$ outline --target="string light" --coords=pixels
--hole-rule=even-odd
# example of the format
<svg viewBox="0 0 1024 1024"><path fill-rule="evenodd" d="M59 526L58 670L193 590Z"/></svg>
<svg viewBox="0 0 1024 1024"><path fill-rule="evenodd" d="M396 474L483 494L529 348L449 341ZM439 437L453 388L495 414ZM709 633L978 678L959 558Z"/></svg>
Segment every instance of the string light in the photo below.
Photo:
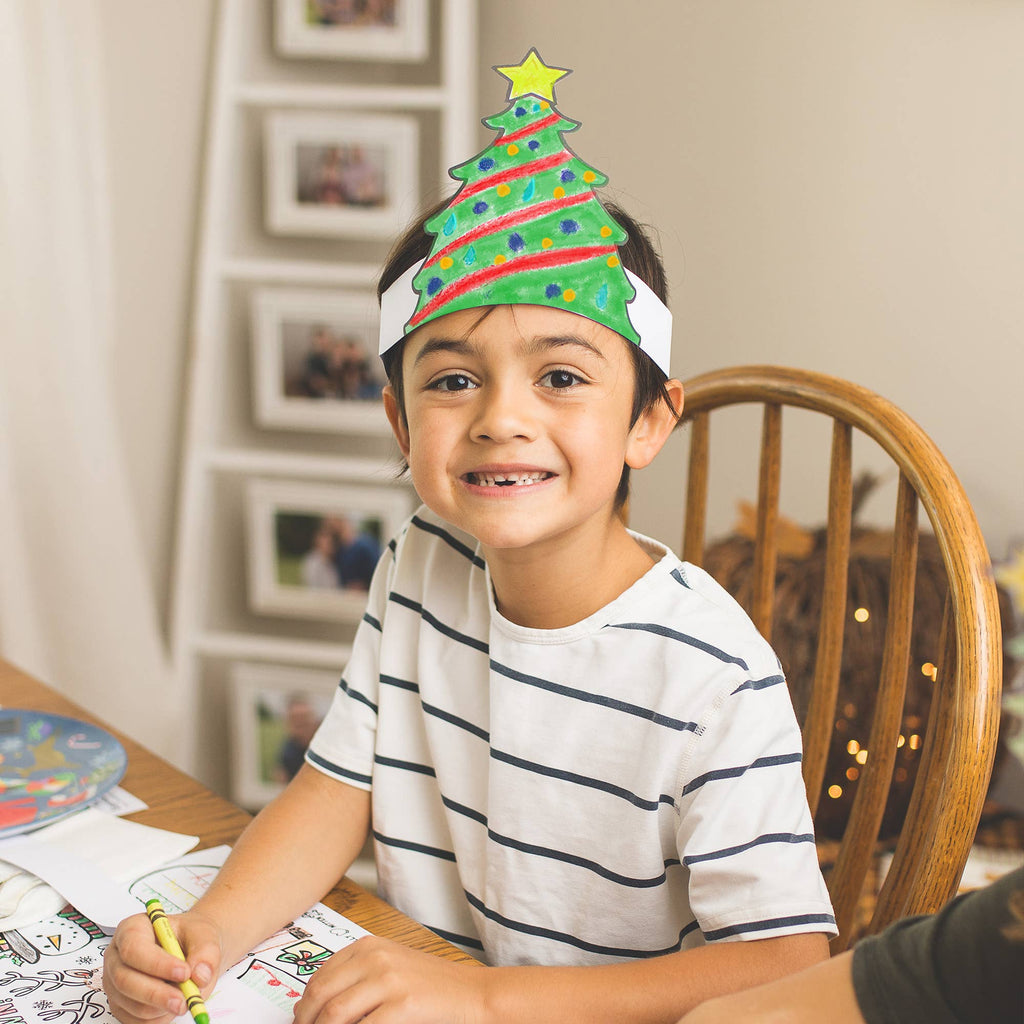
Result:
<svg viewBox="0 0 1024 1024"><path fill-rule="evenodd" d="M850 755L855 755L859 752L860 748L858 741L854 740L850 740L847 746L847 750Z"/></svg>
<svg viewBox="0 0 1024 1024"><path fill-rule="evenodd" d="M863 607L859 607L854 612L854 617L857 622L862 623L866 622L870 617L870 613L868 609Z"/></svg>
<svg viewBox="0 0 1024 1024"><path fill-rule="evenodd" d="M857 763L862 765L865 764L868 757L868 751L865 749L860 749L856 755L855 759Z"/></svg>
<svg viewBox="0 0 1024 1024"><path fill-rule="evenodd" d="M935 682L937 675L937 666L930 662L925 662L921 667L921 673Z"/></svg>
<svg viewBox="0 0 1024 1024"><path fill-rule="evenodd" d="M856 781L859 776L859 772L858 768L852 766L846 770L846 778L851 781Z"/></svg>
<svg viewBox="0 0 1024 1024"><path fill-rule="evenodd" d="M837 799L842 796L843 791L841 786L833 784L828 790L828 796L832 799Z"/></svg>
<svg viewBox="0 0 1024 1024"><path fill-rule="evenodd" d="M909 743L910 749L915 750L919 747L921 742L919 734L912 734L909 739Z"/></svg>

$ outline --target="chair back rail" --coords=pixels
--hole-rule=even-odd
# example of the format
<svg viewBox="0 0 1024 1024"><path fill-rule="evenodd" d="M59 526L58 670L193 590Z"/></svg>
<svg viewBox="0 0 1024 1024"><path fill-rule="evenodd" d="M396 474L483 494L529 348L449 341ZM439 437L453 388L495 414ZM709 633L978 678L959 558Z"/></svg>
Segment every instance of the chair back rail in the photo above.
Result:
<svg viewBox="0 0 1024 1024"><path fill-rule="evenodd" d="M828 881L840 931L832 952L845 949L877 841L892 777L908 674L917 558L918 508L924 509L941 553L949 588L933 695L915 784L891 865L879 893L868 932L877 932L901 916L935 911L955 892L977 829L995 754L1002 669L998 604L988 554L971 505L945 457L917 424L891 402L859 385L820 373L770 366L746 366L707 373L686 381L684 417L691 436L682 556L700 565L705 550L710 461L710 415L713 409L754 402L763 406L751 606L747 610L762 633L771 640L782 451L782 414L786 405L818 412L833 419L824 586L812 691L804 725L804 777L812 813L817 813L838 699L851 542L852 436L854 428L875 441L899 468L899 483L894 524L889 605L874 719L852 809Z"/></svg>
<svg viewBox="0 0 1024 1024"><path fill-rule="evenodd" d="M831 736L838 700L847 598L847 588L852 520L852 429L848 424L834 421L830 470L829 499L822 613L819 629L814 678L806 721L803 728L804 748L804 776L811 813L815 815L820 800Z"/></svg>

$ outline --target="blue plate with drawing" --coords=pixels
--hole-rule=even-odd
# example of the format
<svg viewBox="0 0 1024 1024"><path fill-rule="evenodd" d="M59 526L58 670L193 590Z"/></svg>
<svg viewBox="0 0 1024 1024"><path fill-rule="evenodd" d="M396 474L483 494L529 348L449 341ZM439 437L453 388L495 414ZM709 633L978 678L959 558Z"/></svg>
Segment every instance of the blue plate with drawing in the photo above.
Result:
<svg viewBox="0 0 1024 1024"><path fill-rule="evenodd" d="M33 710L0 708L0 838L24 832L52 822L88 806L120 781L127 767L127 756L120 742L103 729L78 719Z"/></svg>

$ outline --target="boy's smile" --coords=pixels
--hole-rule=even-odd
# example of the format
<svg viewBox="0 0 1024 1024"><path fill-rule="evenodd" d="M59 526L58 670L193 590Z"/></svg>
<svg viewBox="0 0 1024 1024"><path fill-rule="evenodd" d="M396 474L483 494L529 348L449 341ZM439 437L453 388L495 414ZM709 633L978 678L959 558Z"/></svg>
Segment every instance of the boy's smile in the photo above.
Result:
<svg viewBox="0 0 1024 1024"><path fill-rule="evenodd" d="M559 309L522 305L460 311L436 319L409 336L403 353L404 419L390 388L385 390L385 405L420 497L437 515L480 540L494 576L497 563L544 567L549 577L562 565L575 576L597 551L609 557L635 546L615 511L615 496L624 465L646 466L665 438L651 446L646 415L630 428L635 381L628 342L605 326Z"/></svg>

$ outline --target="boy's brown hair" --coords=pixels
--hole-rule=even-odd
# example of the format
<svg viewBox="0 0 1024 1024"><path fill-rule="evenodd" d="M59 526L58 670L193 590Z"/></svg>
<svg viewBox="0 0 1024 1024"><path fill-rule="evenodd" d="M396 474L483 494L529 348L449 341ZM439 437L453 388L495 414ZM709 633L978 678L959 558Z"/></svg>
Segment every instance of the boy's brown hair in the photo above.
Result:
<svg viewBox="0 0 1024 1024"><path fill-rule="evenodd" d="M619 247L619 256L623 266L644 281L663 303L667 304L667 282L661 258L642 226L616 204L602 199L604 209L628 233L628 240ZM425 229L425 223L450 204L450 199L445 199L421 215L398 240L386 260L379 279L377 290L379 301L388 288L411 267L425 259L431 251L433 238ZM634 368L635 386L631 420L631 426L661 399L674 411L674 405L665 387L667 376L638 345L626 341ZM382 357L389 383L395 395L401 414L405 418L402 360L404 338L391 347ZM627 500L629 491L629 467L624 465L616 495L615 508L620 510Z"/></svg>

